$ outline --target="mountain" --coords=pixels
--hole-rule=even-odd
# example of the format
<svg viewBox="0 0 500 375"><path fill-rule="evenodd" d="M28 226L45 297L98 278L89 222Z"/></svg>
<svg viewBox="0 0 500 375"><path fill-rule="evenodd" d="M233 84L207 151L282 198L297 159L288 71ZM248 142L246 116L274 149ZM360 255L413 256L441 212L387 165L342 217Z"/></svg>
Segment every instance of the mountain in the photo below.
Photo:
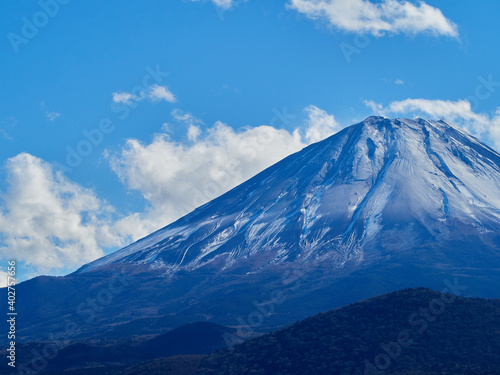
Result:
<svg viewBox="0 0 500 375"><path fill-rule="evenodd" d="M343 268L348 261L360 262L372 256L366 248L383 248L385 254L427 244L429 239L445 240L454 229L490 233L497 227L500 220L500 155L457 128L443 122L396 120L372 117L328 139L313 145L271 167L257 176L171 225L130 246L82 267L78 272L83 273L110 265L124 264L147 265L151 268L161 268L166 275L213 266L218 270L239 268L243 259L253 259L248 271L296 261L303 263L311 260L329 262L333 268ZM395 246L394 237L406 239ZM385 240L382 232L393 231Z"/></svg>
<svg viewBox="0 0 500 375"><path fill-rule="evenodd" d="M59 370L43 372L42 375L194 375L198 368L203 357L204 356L193 356L179 356L163 358L130 366L122 366L91 368L85 368L73 370L67 370L63 371Z"/></svg>
<svg viewBox="0 0 500 375"><path fill-rule="evenodd" d="M147 339L140 336L130 335L128 342L103 343L87 341L83 342L68 343L64 345L58 342L38 342L18 345L16 362L21 374L26 369L49 371L61 371L90 368L94 371L107 368L115 370L138 365L149 361L168 357L189 358L200 358L195 355L203 355L227 348L230 343L243 342L235 335L236 329L207 322L200 322L182 326L160 335ZM0 374L10 373L11 368L3 362L0 366ZM49 358L44 359L41 353L49 353ZM6 356L6 350L1 350L0 354ZM37 354L33 363L33 353ZM185 355L194 357L183 357ZM164 361L159 361L163 365Z"/></svg>
<svg viewBox="0 0 500 375"><path fill-rule="evenodd" d="M123 249L88 264L67 277L40 277L18 285L18 310L25 313L19 317L18 333L23 340L60 337L68 339L100 338L108 330L161 319L163 325L206 320L237 327L242 338L248 330L267 331L332 308L398 289L419 286L484 297L497 297L500 278L500 155L462 130L446 122L371 117L282 160L254 177L175 222Z"/></svg>
<svg viewBox="0 0 500 375"><path fill-rule="evenodd" d="M130 366L86 369L64 372L50 372L46 375L114 375L118 374L209 375L244 375L248 374L271 375L290 375L301 374L318 375L329 374L374 375L378 374L399 375L496 375L500 373L500 299L493 300L459 297L422 288L414 288L379 296L320 314L226 350L222 350L205 357L193 356L177 356Z"/></svg>
<svg viewBox="0 0 500 375"><path fill-rule="evenodd" d="M208 354L228 347L229 338L233 341L238 338L235 335L236 329L223 326L207 322L199 322L183 326L149 340L138 346L138 349L148 354L153 358L157 358L184 355L195 355Z"/></svg>
<svg viewBox="0 0 500 375"><path fill-rule="evenodd" d="M231 375L235 374L284 375L303 375L343 374L360 375L391 374L409 375L428 374L492 375L500 373L500 300L470 299L419 288L405 290L381 296L312 317L283 329L239 345L230 350L221 351L211 355L203 361L196 375Z"/></svg>

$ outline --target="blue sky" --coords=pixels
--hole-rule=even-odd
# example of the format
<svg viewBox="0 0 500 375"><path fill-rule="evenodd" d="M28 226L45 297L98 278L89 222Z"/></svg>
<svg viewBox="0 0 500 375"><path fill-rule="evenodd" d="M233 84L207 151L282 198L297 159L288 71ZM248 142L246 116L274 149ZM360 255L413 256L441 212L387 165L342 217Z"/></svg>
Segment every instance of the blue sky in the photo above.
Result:
<svg viewBox="0 0 500 375"><path fill-rule="evenodd" d="M43 0L39 2L2 2L0 16L0 161L0 261L18 259L20 280L42 274L64 275L87 262L127 244L163 226L241 182L285 156L373 114L400 117L444 118L461 126L498 150L500 143L500 116L496 113L500 94L500 49L499 2L432 1L302 0L127 1L93 1Z"/></svg>

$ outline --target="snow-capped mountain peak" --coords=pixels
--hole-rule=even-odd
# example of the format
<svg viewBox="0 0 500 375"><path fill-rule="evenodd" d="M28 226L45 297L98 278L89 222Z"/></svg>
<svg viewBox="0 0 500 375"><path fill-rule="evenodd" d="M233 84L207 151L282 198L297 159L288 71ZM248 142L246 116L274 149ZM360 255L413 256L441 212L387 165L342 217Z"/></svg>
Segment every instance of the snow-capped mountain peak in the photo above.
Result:
<svg viewBox="0 0 500 375"><path fill-rule="evenodd" d="M500 227L500 155L460 129L443 121L432 121L371 117L286 158L230 191L164 228L125 248L81 268L79 274L113 264L137 264L171 274L181 270L191 270L207 267L223 272L245 266L248 273L286 262L320 261L334 268L343 268L348 261L357 265L395 252L410 251L427 243L437 244L449 241L458 231L494 232Z"/></svg>

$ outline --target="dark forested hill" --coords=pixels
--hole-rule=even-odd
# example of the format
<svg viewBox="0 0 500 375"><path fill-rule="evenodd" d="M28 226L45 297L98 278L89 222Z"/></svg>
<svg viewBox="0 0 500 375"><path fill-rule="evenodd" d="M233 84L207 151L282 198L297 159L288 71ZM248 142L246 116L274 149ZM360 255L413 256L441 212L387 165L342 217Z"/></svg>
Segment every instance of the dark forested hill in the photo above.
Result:
<svg viewBox="0 0 500 375"><path fill-rule="evenodd" d="M334 374L343 375L390 374L406 375L429 374L500 374L500 300L491 300L462 298L420 288L405 290L377 297L312 317L283 329L239 345L230 350L215 353L204 360L197 374L202 375L304 375Z"/></svg>
<svg viewBox="0 0 500 375"><path fill-rule="evenodd" d="M207 356L180 356L146 362L141 365L87 369L65 372L50 372L59 375L139 375L144 374L181 375L376 375L500 375L500 300L465 298L421 288L404 290L380 296L317 315L274 332ZM182 328L179 332L190 332L196 325ZM211 333L231 331L226 328L217 329ZM168 336L160 336L158 340L163 340ZM185 344L186 336L180 342Z"/></svg>

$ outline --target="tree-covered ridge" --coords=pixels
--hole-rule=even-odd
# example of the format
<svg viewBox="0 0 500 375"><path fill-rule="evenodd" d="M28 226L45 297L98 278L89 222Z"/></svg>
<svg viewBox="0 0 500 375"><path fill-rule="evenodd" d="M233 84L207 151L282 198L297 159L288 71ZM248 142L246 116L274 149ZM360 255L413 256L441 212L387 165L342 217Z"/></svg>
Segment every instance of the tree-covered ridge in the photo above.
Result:
<svg viewBox="0 0 500 375"><path fill-rule="evenodd" d="M239 345L230 350L214 353L204 360L197 374L202 375L304 375L336 374L341 375L360 375L383 374L401 375L440 374L500 374L500 301L457 297L421 288L404 290L377 297L312 317L283 329Z"/></svg>

